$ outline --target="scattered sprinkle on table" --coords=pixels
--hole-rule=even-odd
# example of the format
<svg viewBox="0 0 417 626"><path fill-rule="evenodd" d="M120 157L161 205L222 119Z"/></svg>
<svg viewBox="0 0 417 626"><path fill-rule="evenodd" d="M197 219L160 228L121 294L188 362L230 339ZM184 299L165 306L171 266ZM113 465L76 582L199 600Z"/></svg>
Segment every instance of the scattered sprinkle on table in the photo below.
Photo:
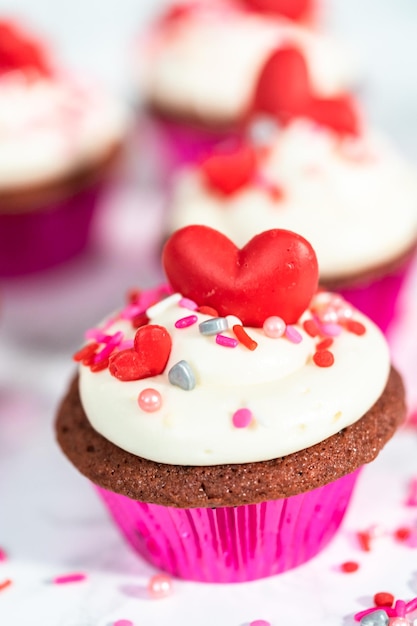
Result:
<svg viewBox="0 0 417 626"><path fill-rule="evenodd" d="M345 573L351 573L355 572L359 569L359 565L357 562L353 561L346 561L340 565L340 570Z"/></svg>
<svg viewBox="0 0 417 626"><path fill-rule="evenodd" d="M12 584L12 580L8 579L4 580L5 581L0 582L0 591L2 591L4 590Z"/></svg>
<svg viewBox="0 0 417 626"><path fill-rule="evenodd" d="M262 620L257 620L250 622L249 626L271 626L270 622L265 620L264 620L260 619Z"/></svg>
<svg viewBox="0 0 417 626"><path fill-rule="evenodd" d="M153 599L157 599L166 597L172 593L172 579L168 575L164 574L158 574L151 577L148 582L147 589L149 594Z"/></svg>
<svg viewBox="0 0 417 626"><path fill-rule="evenodd" d="M70 574L66 574L54 577L51 583L60 585L61 584L65 584L84 581L87 577L87 575L82 573L72 573Z"/></svg>
<svg viewBox="0 0 417 626"><path fill-rule="evenodd" d="M113 626L134 626L134 623L130 620L125 619L121 619L114 622Z"/></svg>

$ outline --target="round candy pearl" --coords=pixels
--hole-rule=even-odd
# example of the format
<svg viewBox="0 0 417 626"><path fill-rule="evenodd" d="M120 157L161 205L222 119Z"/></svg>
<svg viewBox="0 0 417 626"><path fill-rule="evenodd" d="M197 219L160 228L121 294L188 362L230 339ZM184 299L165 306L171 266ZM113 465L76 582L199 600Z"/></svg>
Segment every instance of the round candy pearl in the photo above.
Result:
<svg viewBox="0 0 417 626"><path fill-rule="evenodd" d="M172 582L171 578L167 575L163 574L159 574L150 578L147 587L149 595L153 598L156 599L162 598L168 596L172 591Z"/></svg>
<svg viewBox="0 0 417 626"><path fill-rule="evenodd" d="M148 388L141 391L138 397L138 402L139 406L143 411L148 412L154 412L160 409L162 402L161 394L156 390L152 388Z"/></svg>
<svg viewBox="0 0 417 626"><path fill-rule="evenodd" d="M390 618L388 625L389 626L410 626L410 624L409 620L403 617L392 617L394 618Z"/></svg>
<svg viewBox="0 0 417 626"><path fill-rule="evenodd" d="M264 321L263 328L266 336L273 338L277 338L282 337L285 331L286 325L283 319L277 316L271 316Z"/></svg>

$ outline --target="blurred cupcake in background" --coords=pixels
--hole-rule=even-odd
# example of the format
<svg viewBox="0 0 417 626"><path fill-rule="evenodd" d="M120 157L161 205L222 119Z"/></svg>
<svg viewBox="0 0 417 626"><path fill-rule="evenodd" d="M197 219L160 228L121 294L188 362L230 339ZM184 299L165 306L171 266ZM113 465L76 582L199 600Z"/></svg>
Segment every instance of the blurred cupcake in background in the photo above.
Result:
<svg viewBox="0 0 417 626"><path fill-rule="evenodd" d="M298 232L311 242L318 256L321 286L338 292L376 322L384 331L388 330L399 311L399 296L414 254L417 240L417 175L415 167L404 159L385 137L367 127L355 103L350 108L323 106L321 124L306 112L304 117L290 117L283 123L284 115L265 94L264 108L270 115L255 116L247 131L245 141L224 143L199 163L180 172L173 180L168 219L169 233L188 224L202 224L219 230L239 245L265 229L282 228Z"/></svg>
<svg viewBox="0 0 417 626"><path fill-rule="evenodd" d="M104 187L121 155L129 123L129 114L124 105L91 81L71 75L55 64L46 45L13 20L3 19L0 23L0 277L14 276L45 269L72 258L87 246L93 214L101 197Z"/></svg>
<svg viewBox="0 0 417 626"><path fill-rule="evenodd" d="M179 164L192 162L226 137L238 136L253 105L259 82L272 63L278 70L271 87L279 94L297 90L300 76L308 82L312 97L320 103L343 99L347 87L357 81L357 68L352 58L340 44L312 29L285 17L284 6L299 6L299 15L313 12L313 2L287 3L245 0L217 0L213 2L191 0L173 6L155 23L145 42L141 41L136 52L138 91L149 111L156 137L168 166L168 172ZM271 6L282 6L282 10L271 10Z"/></svg>

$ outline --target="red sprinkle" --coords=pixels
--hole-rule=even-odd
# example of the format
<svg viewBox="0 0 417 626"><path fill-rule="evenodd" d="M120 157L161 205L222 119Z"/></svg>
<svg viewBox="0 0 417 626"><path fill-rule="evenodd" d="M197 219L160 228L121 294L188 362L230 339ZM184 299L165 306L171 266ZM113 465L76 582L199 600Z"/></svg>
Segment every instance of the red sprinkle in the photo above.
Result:
<svg viewBox="0 0 417 626"><path fill-rule="evenodd" d="M149 320L148 316L144 313L137 315L133 317L131 321L133 328L139 328L148 324L150 320Z"/></svg>
<svg viewBox="0 0 417 626"><path fill-rule="evenodd" d="M394 597L391 593L385 592L379 592L374 595L374 602L375 606L380 607L392 607L394 603Z"/></svg>
<svg viewBox="0 0 417 626"><path fill-rule="evenodd" d="M316 350L320 351L321 350L327 350L333 343L333 338L329 337L328 337L319 342L316 346Z"/></svg>
<svg viewBox="0 0 417 626"><path fill-rule="evenodd" d="M402 541L407 541L410 537L412 533L411 529L407 527L400 527L394 532L394 536L397 540Z"/></svg>
<svg viewBox="0 0 417 626"><path fill-rule="evenodd" d="M11 579L7 579L2 582L0 582L0 591L4 590L12 584L12 580Z"/></svg>
<svg viewBox="0 0 417 626"><path fill-rule="evenodd" d="M108 367L109 363L109 358L106 358L102 360L95 363L90 363L90 368L91 372L96 373L100 371L102 371Z"/></svg>
<svg viewBox="0 0 417 626"><path fill-rule="evenodd" d="M85 365L84 361L92 357L96 352L100 344L94 342L85 345L73 355L73 360L77 362L81 362L82 361Z"/></svg>
<svg viewBox="0 0 417 626"><path fill-rule="evenodd" d="M279 202L283 200L285 194L284 193L282 188L275 184L271 184L268 189L268 191L272 200L276 202Z"/></svg>
<svg viewBox="0 0 417 626"><path fill-rule="evenodd" d="M356 572L359 568L359 564L356 562L352 561L348 561L341 564L340 569L345 573L351 573Z"/></svg>
<svg viewBox="0 0 417 626"><path fill-rule="evenodd" d="M242 325L233 325L233 331L240 343L241 343L247 348L252 351L255 350L258 345L257 342L252 339L246 332Z"/></svg>
<svg viewBox="0 0 417 626"><path fill-rule="evenodd" d="M303 327L305 331L308 334L312 337L315 337L321 334L318 326L314 320L310 319L303 322Z"/></svg>
<svg viewBox="0 0 417 626"><path fill-rule="evenodd" d="M126 295L126 299L129 304L136 304L139 300L141 294L141 290L134 288L130 289L129 289Z"/></svg>
<svg viewBox="0 0 417 626"><path fill-rule="evenodd" d="M360 322L353 320L347 320L345 324L347 330L355 334L360 336L365 334L366 330L365 326Z"/></svg>
<svg viewBox="0 0 417 626"><path fill-rule="evenodd" d="M197 311L205 315L209 315L214 317L218 317L219 315L217 310L212 307L203 305L203 306L198 307Z"/></svg>
<svg viewBox="0 0 417 626"><path fill-rule="evenodd" d="M316 352L313 356L313 360L316 365L320 367L329 367L333 365L334 361L334 356L330 351L323 349L325 350L320 350Z"/></svg>
<svg viewBox="0 0 417 626"><path fill-rule="evenodd" d="M365 551L371 551L371 542L372 536L370 532L368 531L358 531L357 536L361 549Z"/></svg>

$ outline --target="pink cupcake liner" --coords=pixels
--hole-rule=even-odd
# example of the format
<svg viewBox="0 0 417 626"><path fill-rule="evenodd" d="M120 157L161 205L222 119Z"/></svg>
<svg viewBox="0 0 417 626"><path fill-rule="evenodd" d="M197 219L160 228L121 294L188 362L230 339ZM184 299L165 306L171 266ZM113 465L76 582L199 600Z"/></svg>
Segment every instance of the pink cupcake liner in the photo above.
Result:
<svg viewBox="0 0 417 626"><path fill-rule="evenodd" d="M13 277L43 270L52 267L70 259L84 250L88 242L91 221L103 189L103 183L97 183L83 189L71 196L30 212L7 214L0 214L0 277Z"/></svg>
<svg viewBox="0 0 417 626"><path fill-rule="evenodd" d="M405 265L392 274L385 276L366 285L339 290L339 293L349 302L375 322L385 334L389 334L392 327L401 319L400 295L411 266L411 261L408 261Z"/></svg>
<svg viewBox="0 0 417 626"><path fill-rule="evenodd" d="M334 536L343 518L360 470L356 471L320 488L285 499L235 507L182 509L138 502L96 486L121 532L137 552L154 566L174 576L188 580L205 582L228 583L255 580L287 571L304 563L319 553Z"/></svg>

